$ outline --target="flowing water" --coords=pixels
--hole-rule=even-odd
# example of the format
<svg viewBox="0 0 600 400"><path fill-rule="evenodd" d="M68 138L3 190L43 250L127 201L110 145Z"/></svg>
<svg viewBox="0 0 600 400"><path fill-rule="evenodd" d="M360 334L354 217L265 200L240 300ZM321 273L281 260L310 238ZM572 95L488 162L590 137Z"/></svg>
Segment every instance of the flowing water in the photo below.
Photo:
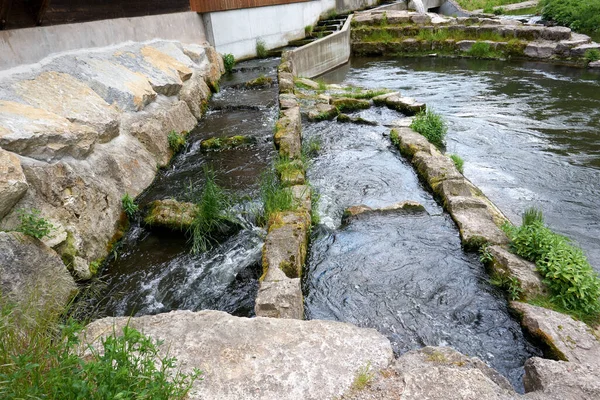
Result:
<svg viewBox="0 0 600 400"><path fill-rule="evenodd" d="M329 319L350 322L359 326L375 328L389 338L397 354L428 345L453 347L465 354L478 356L509 378L518 390L523 390L521 379L525 360L539 352L524 336L519 324L510 315L503 294L489 285L487 275L476 254L467 254L462 250L458 231L451 219L422 186L413 169L392 146L386 134L390 130L382 126L361 126L328 121L303 125L304 140L320 141L321 149L308 170L310 182L320 195L318 208L322 223L315 231L304 277L305 310L308 319ZM341 219L344 209L350 206L363 204L372 207L382 207L406 200L418 201L427 211L361 215L342 226ZM388 109L375 108L358 113L365 119L388 123L402 115Z"/></svg>
<svg viewBox="0 0 600 400"><path fill-rule="evenodd" d="M600 72L533 62L510 62L464 59L428 58L374 59L354 58L350 64L323 77L329 82L342 82L367 87L384 87L401 91L404 96L417 97L448 120L447 152L459 154L465 161L465 175L482 190L514 223L520 223L520 215L527 207L536 206L543 210L547 223L557 231L570 237L583 248L593 266L600 272L600 125Z"/></svg>
<svg viewBox="0 0 600 400"><path fill-rule="evenodd" d="M221 91L212 98L207 114L190 134L186 148L174 158L170 166L159 174L155 181L137 200L141 208L153 200L171 198L186 201L202 190L204 176L203 169L208 165L215 171L217 182L241 200L236 212L243 221L243 228L221 241L208 252L194 255L190 253L190 245L183 234L151 230L136 221L123 240L116 255L106 266L102 278L108 286L100 295L100 313L113 316L153 314L178 309L216 309L243 316L252 316L261 268L261 252L265 231L254 224L253 212L258 206L254 200L257 196L260 175L270 163L273 155L272 132L277 115L277 87L247 90L239 85L261 75L275 77L278 59L252 61L239 64L235 73L224 76L221 82ZM256 144L249 147L220 151L207 152L200 149L202 138L244 135L256 138Z"/></svg>

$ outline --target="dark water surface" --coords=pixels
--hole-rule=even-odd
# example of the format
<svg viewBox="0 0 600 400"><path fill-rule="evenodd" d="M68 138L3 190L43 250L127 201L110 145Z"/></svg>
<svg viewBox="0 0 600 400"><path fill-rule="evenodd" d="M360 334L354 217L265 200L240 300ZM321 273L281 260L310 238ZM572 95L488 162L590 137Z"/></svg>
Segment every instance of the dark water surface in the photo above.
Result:
<svg viewBox="0 0 600 400"><path fill-rule="evenodd" d="M239 213L245 225L241 230L224 239L208 252L196 255L190 254L191 247L183 233L152 231L137 222L126 235L117 254L105 268L102 279L107 282L107 289L100 294L101 313L112 316L153 314L178 309L216 309L242 316L252 316L261 268L261 251L265 232L254 225L251 210L259 206L251 199L257 197L260 175L270 163L273 155L272 133L277 115L277 87L252 90L240 89L239 84L263 75L275 77L278 58L239 63L237 72L223 77L220 92L212 97L208 113L190 134L186 148L174 158L170 166L160 173L154 182L137 200L141 207L154 200L170 198L186 201L201 191L204 183L204 167L209 166L215 171L217 182L237 197L245 196ZM249 147L220 151L205 152L199 147L202 140L211 137L222 136L243 135L255 137L257 143Z"/></svg>
<svg viewBox="0 0 600 400"><path fill-rule="evenodd" d="M412 167L392 146L385 127L360 126L334 122L304 123L303 132L305 140L319 140L322 148L309 167L308 174L311 184L320 193L319 210L322 224L315 230L304 277L305 311L308 319L326 319L350 322L359 326L375 328L389 338L397 354L428 345L453 347L465 354L478 356L509 378L518 390L523 390L521 379L525 359L540 353L524 336L519 324L509 313L504 295L489 285L487 273L475 254L467 254L462 249L457 228L449 217L422 186ZM417 213L388 213L384 215L362 215L345 226L340 223L344 209L350 206L362 204L372 207L382 207L406 200L418 201L428 211ZM403 116L387 109L373 109L360 112L362 118L387 122Z"/></svg>
<svg viewBox="0 0 600 400"><path fill-rule="evenodd" d="M448 120L447 151L461 155L465 162L465 175L478 186L514 222L519 223L522 210L532 206L540 207L544 212L547 223L557 231L574 239L584 250L593 266L600 272L600 72L534 62L509 62L465 59L410 58L392 59L354 58L350 64L325 76L327 82L342 82L368 87L384 87L400 91L405 95L424 101Z"/></svg>

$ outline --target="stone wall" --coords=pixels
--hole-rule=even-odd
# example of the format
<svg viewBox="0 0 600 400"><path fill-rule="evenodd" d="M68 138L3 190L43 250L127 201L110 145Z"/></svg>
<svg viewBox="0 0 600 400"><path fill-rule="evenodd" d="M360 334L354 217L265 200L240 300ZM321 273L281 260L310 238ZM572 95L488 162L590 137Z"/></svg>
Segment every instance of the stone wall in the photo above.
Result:
<svg viewBox="0 0 600 400"><path fill-rule="evenodd" d="M40 210L42 216L56 226L51 236L43 239L45 245L55 250L78 280L91 277L90 264L106 255L111 245L122 233L124 217L120 200L126 194L134 197L152 183L158 169L167 165L172 155L167 138L169 131L184 132L195 127L224 69L221 57L209 44L186 44L168 41L154 41L145 43L134 43L52 58L21 73L5 74L0 81L0 184L2 190L1 229L10 230L19 226L19 210ZM0 263L0 274L4 282L7 265ZM4 241L0 254L13 252Z"/></svg>

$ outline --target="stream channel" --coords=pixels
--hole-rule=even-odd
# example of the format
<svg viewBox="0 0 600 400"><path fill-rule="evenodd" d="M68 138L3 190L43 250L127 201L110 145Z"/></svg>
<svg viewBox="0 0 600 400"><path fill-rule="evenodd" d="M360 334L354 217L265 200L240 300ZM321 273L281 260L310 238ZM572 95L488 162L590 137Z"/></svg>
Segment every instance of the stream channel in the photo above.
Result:
<svg viewBox="0 0 600 400"><path fill-rule="evenodd" d="M372 108L355 114L378 123L377 127L333 122L303 123L304 140L319 140L321 149L308 167L308 178L320 197L318 207L321 223L313 229L311 246L303 278L306 318L344 321L377 329L391 340L396 355L427 345L448 345L467 355L479 357L506 376L519 392L524 390L521 380L525 359L542 353L523 333L518 322L510 315L504 294L489 284L487 275L476 254L463 252L456 226L419 180L410 164L391 146L386 125L402 115L385 108ZM326 82L399 90L428 104L449 120L447 150L465 158L465 175L483 190L515 223L524 209L533 205L542 207L551 226L576 240L585 250L594 266L600 266L600 187L600 89L597 73L543 64L425 58L387 59L358 59L324 76ZM211 164L221 185L241 199L240 214L244 219L244 229L223 240L207 253L193 255L183 235L151 230L135 221L103 273L106 289L100 294L100 307L105 315L145 315L177 309L218 309L242 316L253 316L264 233L254 222L260 176L273 159L272 131L277 117L277 88L247 90L239 85L263 74L274 78L278 59L256 60L238 64L235 73L222 79L222 91L213 97L207 115L190 135L186 149L161 173L151 187L137 198L141 207L154 200L168 198L184 200L202 188L203 168ZM348 207L362 204L375 208L407 200L422 203L426 212L365 213L342 224L342 213ZM250 147L214 152L200 151L200 141L211 136L254 135L258 142Z"/></svg>

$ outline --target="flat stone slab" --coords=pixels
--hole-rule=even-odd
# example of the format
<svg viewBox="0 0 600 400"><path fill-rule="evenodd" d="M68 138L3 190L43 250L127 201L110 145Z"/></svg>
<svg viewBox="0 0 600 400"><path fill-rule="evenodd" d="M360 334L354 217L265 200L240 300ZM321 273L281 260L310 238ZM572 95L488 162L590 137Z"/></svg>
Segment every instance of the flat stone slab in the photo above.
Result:
<svg viewBox="0 0 600 400"><path fill-rule="evenodd" d="M555 53L557 49L557 43L547 42L531 42L527 44L524 50L524 54L529 57L535 58L539 58L544 59L552 57Z"/></svg>
<svg viewBox="0 0 600 400"><path fill-rule="evenodd" d="M413 115L425 110L427 106L423 103L419 102L412 98L406 97L401 97L397 95L386 97L385 101L386 105L390 108L401 112L407 115Z"/></svg>
<svg viewBox="0 0 600 400"><path fill-rule="evenodd" d="M308 119L312 121L332 120L339 114L339 110L333 105L321 103L317 103L314 108L313 108L308 111Z"/></svg>
<svg viewBox="0 0 600 400"><path fill-rule="evenodd" d="M190 373L194 367L203 371L203 379L195 382L189 395L189 399L250 400L316 400L331 399L341 396L351 385L359 369L369 365L376 370L387 367L393 358L391 345L385 337L372 329L359 328L350 324L330 321L283 319L257 317L252 319L235 317L223 312L206 310L197 312L179 311L135 318L105 318L91 323L86 329L86 338L90 341L104 335L112 333L114 328L118 333L126 323L155 339L165 340L161 350L176 358L184 373Z"/></svg>
<svg viewBox="0 0 600 400"><path fill-rule="evenodd" d="M522 325L534 336L539 338L550 346L552 350L559 359L593 367L600 368L600 342L588 325L567 315L551 310L521 302L510 302L511 307L522 315Z"/></svg>
<svg viewBox="0 0 600 400"><path fill-rule="evenodd" d="M283 93L279 95L279 101L280 109L286 110L291 108L298 107L299 105L296 96L292 94L288 93Z"/></svg>
<svg viewBox="0 0 600 400"><path fill-rule="evenodd" d="M23 196L28 189L28 185L18 157L14 154L0 148L0 219L4 217Z"/></svg>
<svg viewBox="0 0 600 400"><path fill-rule="evenodd" d="M516 278L524 294L527 298L532 298L539 295L548 295L548 289L542 281L541 275L537 272L535 264L525 260L517 255L514 254L505 248L500 246L489 246L488 251L491 255L493 259L491 267L496 273L502 276L512 277Z"/></svg>
<svg viewBox="0 0 600 400"><path fill-rule="evenodd" d="M289 211L277 213L273 216L269 222L269 230L265 242L263 250L263 269L267 271L267 277L277 269L281 270L290 278L296 278L301 277L307 250L308 242L308 232L310 225L310 218L307 212L302 211L298 212Z"/></svg>
<svg viewBox="0 0 600 400"><path fill-rule="evenodd" d="M284 276L276 280L264 280L260 283L258 292L255 303L255 312L257 316L262 317L278 318L297 319L302 320L304 317L304 306L300 278L295 278L291 279Z"/></svg>
<svg viewBox="0 0 600 400"><path fill-rule="evenodd" d="M345 209L342 219L343 224L347 222L353 218L365 214L369 214L376 213L380 214L385 213L399 212L414 213L419 213L426 212L426 209L419 203L412 201L405 201L396 203L387 206L378 208L372 208L365 205L352 206Z"/></svg>
<svg viewBox="0 0 600 400"><path fill-rule="evenodd" d="M0 146L5 149L21 155L44 161L49 161L66 156L77 158L85 158L92 151L94 144L98 141L99 135L97 131L88 126L73 123L61 116L45 110L16 102L0 100L0 117L2 124L0 128Z"/></svg>
<svg viewBox="0 0 600 400"><path fill-rule="evenodd" d="M301 154L301 116L299 107L295 107L282 111L282 115L276 123L276 131L274 137L275 145L281 155L294 159L299 158Z"/></svg>
<svg viewBox="0 0 600 400"><path fill-rule="evenodd" d="M320 86L319 83L316 82L312 80L305 78L296 78L295 82L303 86L305 86L309 88L314 90L318 90Z"/></svg>

